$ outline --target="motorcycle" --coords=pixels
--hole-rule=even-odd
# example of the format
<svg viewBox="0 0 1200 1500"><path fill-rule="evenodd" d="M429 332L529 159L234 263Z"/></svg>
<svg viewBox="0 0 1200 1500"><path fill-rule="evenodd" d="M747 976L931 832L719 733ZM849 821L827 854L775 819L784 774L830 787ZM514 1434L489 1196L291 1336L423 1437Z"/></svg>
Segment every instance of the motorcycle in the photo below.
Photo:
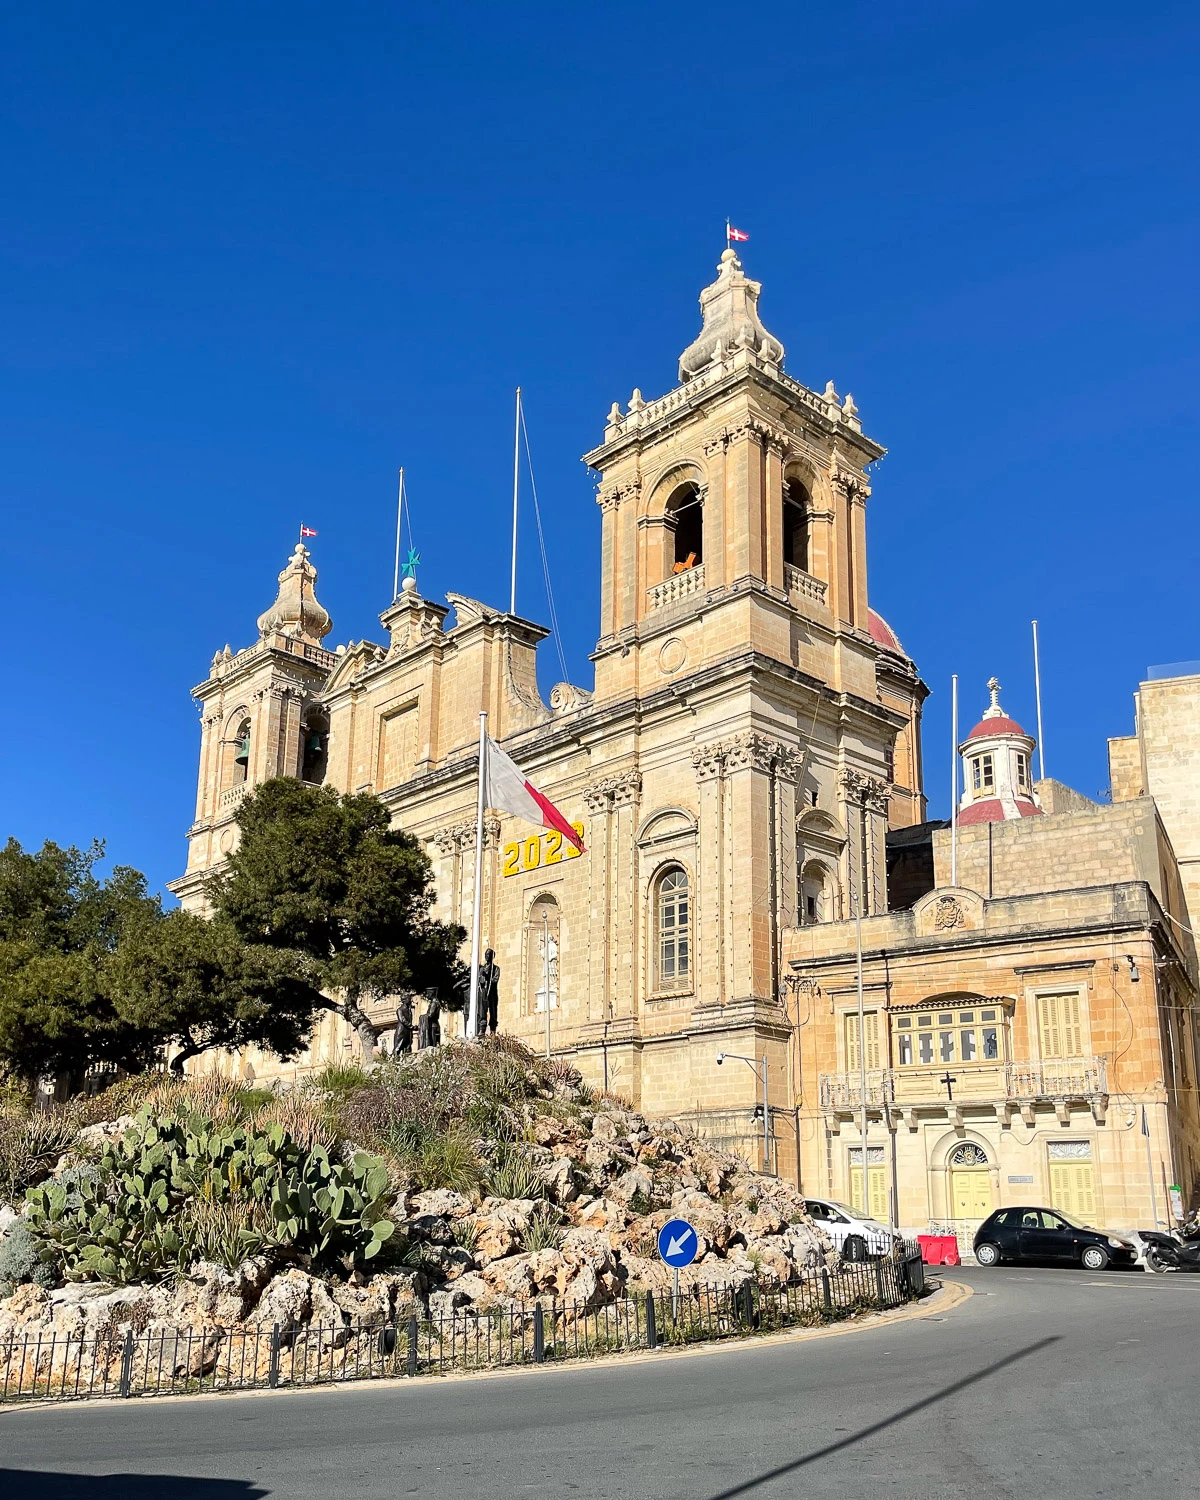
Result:
<svg viewBox="0 0 1200 1500"><path fill-rule="evenodd" d="M1139 1261L1147 1272L1163 1272L1168 1270L1200 1272L1200 1226L1194 1217L1179 1232L1137 1231L1133 1237L1139 1246Z"/></svg>

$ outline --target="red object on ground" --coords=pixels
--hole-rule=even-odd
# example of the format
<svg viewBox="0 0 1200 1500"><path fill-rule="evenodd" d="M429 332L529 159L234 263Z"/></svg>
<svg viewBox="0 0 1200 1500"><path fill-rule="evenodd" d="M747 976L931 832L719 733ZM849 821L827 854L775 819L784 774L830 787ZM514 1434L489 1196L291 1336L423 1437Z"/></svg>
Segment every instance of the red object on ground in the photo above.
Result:
<svg viewBox="0 0 1200 1500"><path fill-rule="evenodd" d="M961 1264L958 1246L957 1237L953 1235L920 1235L918 1239L923 1262L932 1265L939 1265L943 1264L952 1266Z"/></svg>

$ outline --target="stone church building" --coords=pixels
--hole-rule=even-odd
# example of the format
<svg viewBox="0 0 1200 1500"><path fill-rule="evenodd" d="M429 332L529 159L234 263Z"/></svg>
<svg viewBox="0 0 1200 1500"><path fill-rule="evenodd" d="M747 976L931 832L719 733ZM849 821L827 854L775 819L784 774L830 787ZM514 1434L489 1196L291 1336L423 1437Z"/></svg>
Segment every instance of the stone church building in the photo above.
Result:
<svg viewBox="0 0 1200 1500"><path fill-rule="evenodd" d="M591 1082L631 1095L644 1111L676 1113L755 1158L762 1130L753 1113L762 1088L742 1058L766 1059L778 1167L797 1169L796 991L782 982L786 930L887 911L886 834L925 819L919 728L926 689L896 634L869 605L866 520L871 466L885 451L865 434L853 398L807 388L784 372L784 347L759 320L759 288L729 248L700 300L703 328L679 360L679 385L651 402L635 389L625 412L614 402L597 445L588 455L601 514L601 614L591 689L560 682L543 702L537 686L536 649L548 632L535 622L454 593L443 604L421 597L411 580L380 616L383 638L326 649L332 622L315 597L316 569L298 545L250 647L219 652L195 694L202 716L198 793L186 874L171 886L185 906L203 909L205 877L234 846L236 807L257 783L281 774L380 795L398 823L424 839L436 873L439 916L469 925L475 881L482 881L483 937L500 962L500 1028L572 1059ZM513 819L489 814L482 869L474 868L478 713L487 710L489 733L584 833L585 854ZM329 1014L298 1063L251 1055L204 1062L263 1080L353 1056L354 1038Z"/></svg>

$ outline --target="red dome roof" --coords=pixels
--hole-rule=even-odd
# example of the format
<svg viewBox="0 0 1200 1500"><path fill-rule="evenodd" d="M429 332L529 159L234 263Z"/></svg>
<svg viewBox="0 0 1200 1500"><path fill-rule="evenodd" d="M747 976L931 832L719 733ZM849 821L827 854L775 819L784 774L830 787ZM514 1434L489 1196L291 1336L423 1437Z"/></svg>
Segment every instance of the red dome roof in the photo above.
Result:
<svg viewBox="0 0 1200 1500"><path fill-rule="evenodd" d="M964 743L977 739L1009 734L1030 738L1020 724L1008 717L1002 715L980 720L966 737Z"/></svg>
<svg viewBox="0 0 1200 1500"><path fill-rule="evenodd" d="M897 636L888 623L873 609L868 608L868 629L871 639L884 648L902 655L906 654Z"/></svg>
<svg viewBox="0 0 1200 1500"><path fill-rule="evenodd" d="M997 797L973 802L959 812L957 821L960 826L1001 821L1006 820L1002 803ZM1029 800L1018 797L1016 804L1019 816L1024 817L1043 815L1042 810Z"/></svg>

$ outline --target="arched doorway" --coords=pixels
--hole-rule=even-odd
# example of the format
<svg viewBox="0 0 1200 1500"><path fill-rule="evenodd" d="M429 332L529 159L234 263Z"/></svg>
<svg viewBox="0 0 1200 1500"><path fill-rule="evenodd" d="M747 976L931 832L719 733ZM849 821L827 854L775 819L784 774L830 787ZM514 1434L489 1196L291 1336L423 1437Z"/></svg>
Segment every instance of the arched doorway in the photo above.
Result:
<svg viewBox="0 0 1200 1500"><path fill-rule="evenodd" d="M950 1203L951 1217L957 1220L983 1220L992 1211L992 1193L991 1172L986 1151L976 1143L964 1142L953 1148L949 1158L950 1180Z"/></svg>

